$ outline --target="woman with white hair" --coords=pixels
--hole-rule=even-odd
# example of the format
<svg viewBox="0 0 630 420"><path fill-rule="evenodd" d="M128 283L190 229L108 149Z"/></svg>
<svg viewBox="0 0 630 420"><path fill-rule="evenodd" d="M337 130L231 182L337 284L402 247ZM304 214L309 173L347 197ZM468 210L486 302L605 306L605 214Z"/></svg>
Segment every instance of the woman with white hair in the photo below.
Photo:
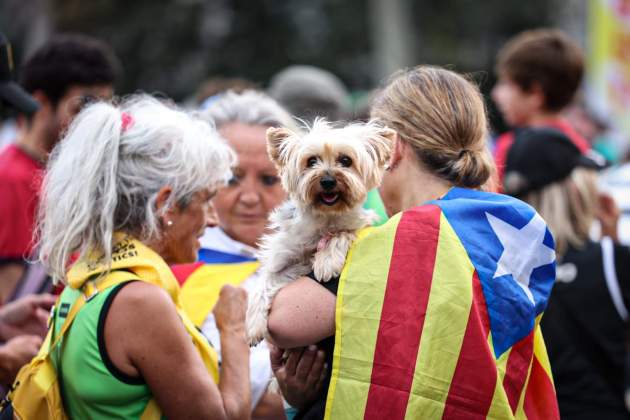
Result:
<svg viewBox="0 0 630 420"><path fill-rule="evenodd" d="M206 122L146 95L125 100L120 106L97 102L81 112L52 156L44 182L40 221L41 259L55 280L66 284L53 316L55 334L59 334L65 319L71 319L73 305L82 304L60 346L53 349L53 358L59 375L64 405L70 418L147 418L148 413L174 418L249 419L248 349L244 334L245 291L225 286L214 310L224 355L220 371L215 351L197 331L181 308L180 289L167 264L194 262L199 248L199 238L212 221L210 200L231 175L230 168L234 161L233 153Z"/></svg>
<svg viewBox="0 0 630 420"><path fill-rule="evenodd" d="M265 232L270 212L282 202L286 196L279 179L276 168L268 156L266 146L266 130L270 127L286 127L296 130L296 125L291 116L273 99L260 91L249 90L239 93L230 91L210 98L200 116L215 125L219 133L236 152L238 160L227 187L219 191L213 199L213 204L218 216L218 226L207 229L201 240L201 247L198 264L174 267L175 274L182 283L182 295L184 307L193 321L213 343L218 342L219 332L212 310L222 284L240 285L249 292L260 286L256 254L258 241ZM265 392L272 374L267 343L263 342L250 350L250 361L253 417L282 417L282 405L279 395ZM305 353L305 363L320 360L314 368L321 370L324 362L323 355L308 349Z"/></svg>

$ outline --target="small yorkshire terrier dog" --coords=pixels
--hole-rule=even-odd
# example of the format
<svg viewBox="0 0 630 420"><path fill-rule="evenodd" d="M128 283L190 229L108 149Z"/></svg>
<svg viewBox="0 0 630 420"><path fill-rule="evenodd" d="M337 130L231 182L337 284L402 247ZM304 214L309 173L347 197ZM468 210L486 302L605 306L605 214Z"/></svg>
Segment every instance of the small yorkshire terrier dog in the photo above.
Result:
<svg viewBox="0 0 630 420"><path fill-rule="evenodd" d="M271 233L262 237L260 249L261 273L264 283L263 288L251 295L247 312L247 330L250 344L254 345L266 337L268 313L272 299L281 288L290 282L313 271L319 281L325 282L339 275L344 265L347 253L356 236L358 230L373 223L377 218L374 212L362 209L368 192L380 184L386 164L389 160L395 132L372 122L351 124L337 129L322 119L315 121L311 129L305 134L294 133L284 128L268 128L267 133L267 149L270 157L278 168L282 183L289 196L288 200L270 215Z"/></svg>

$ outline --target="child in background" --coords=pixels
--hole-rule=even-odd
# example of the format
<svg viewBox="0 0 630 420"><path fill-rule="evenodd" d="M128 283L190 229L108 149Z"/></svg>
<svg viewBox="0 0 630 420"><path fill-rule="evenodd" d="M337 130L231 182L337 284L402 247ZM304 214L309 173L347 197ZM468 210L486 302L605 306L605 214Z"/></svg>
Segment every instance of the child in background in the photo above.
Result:
<svg viewBox="0 0 630 420"><path fill-rule="evenodd" d="M492 91L492 97L507 124L515 129L526 127L547 127L560 131L572 141L583 154L591 148L588 142L562 118L562 112L571 102L581 82L584 70L584 58L581 48L567 36L558 30L540 29L522 32L508 42L499 52L497 57L496 72L499 80ZM499 185L502 189L507 154L514 140L514 131L510 131L497 138L494 154L497 167Z"/></svg>

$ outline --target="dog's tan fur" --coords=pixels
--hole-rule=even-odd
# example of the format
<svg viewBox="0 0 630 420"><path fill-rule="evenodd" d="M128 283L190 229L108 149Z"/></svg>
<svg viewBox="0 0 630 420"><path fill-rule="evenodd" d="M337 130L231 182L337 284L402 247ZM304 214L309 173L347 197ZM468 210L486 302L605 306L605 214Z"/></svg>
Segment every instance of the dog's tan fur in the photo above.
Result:
<svg viewBox="0 0 630 420"><path fill-rule="evenodd" d="M379 185L391 152L395 132L374 123L352 124L336 129L324 120L316 120L312 128L304 136L282 128L271 128L267 130L268 153L278 168L283 185L290 198L270 216L272 233L262 238L260 249L261 271L265 287L250 297L247 315L247 327L250 343L255 344L267 334L267 317L270 304L277 291L288 283L313 271L317 280L325 282L340 274L349 248L355 239L357 230L373 223L375 216L373 212L364 210L362 206L369 191ZM321 182L324 177L333 178L335 183L334 189L326 191Z"/></svg>

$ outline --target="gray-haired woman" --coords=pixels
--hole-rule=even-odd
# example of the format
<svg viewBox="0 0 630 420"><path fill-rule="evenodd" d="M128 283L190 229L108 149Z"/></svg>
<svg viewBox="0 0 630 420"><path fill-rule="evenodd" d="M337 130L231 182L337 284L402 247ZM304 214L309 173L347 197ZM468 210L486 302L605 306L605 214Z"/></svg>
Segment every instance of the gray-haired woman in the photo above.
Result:
<svg viewBox="0 0 630 420"><path fill-rule="evenodd" d="M81 298L86 300L54 357L61 381L65 408L70 418L139 418L154 399L162 414L170 418L249 418L248 350L243 327L246 292L232 287L224 288L214 311L224 351L220 374L216 353L196 330L181 308L178 285L167 264L193 262L200 246L198 239L212 220L210 199L231 175L230 168L234 161L233 154L206 122L147 96L130 98L119 106L98 102L81 112L52 156L44 182L40 221L41 258L56 281L63 281L67 286L61 296L54 318L55 332L59 332L70 307ZM130 279L95 293L93 284L110 278L111 272Z"/></svg>
<svg viewBox="0 0 630 420"><path fill-rule="evenodd" d="M296 130L296 125L290 114L274 100L262 92L250 90L239 93L229 91L210 98L200 116L217 127L218 132L236 152L238 159L227 187L220 190L212 201L218 217L218 226L207 229L201 240L200 265L175 267L174 271L182 283L182 300L186 311L193 321L213 343L218 342L219 332L212 309L222 284L228 283L240 286L249 292L260 286L256 256L257 243L267 228L269 213L283 201L286 196L277 174L277 169L268 157L266 146L266 130L270 127L287 127ZM282 400L278 394L266 392L272 373L267 343L263 342L250 350L250 375L253 416L276 418L283 416ZM317 357L317 351L306 351L307 357L313 358ZM323 353L320 357L319 370L324 364Z"/></svg>

